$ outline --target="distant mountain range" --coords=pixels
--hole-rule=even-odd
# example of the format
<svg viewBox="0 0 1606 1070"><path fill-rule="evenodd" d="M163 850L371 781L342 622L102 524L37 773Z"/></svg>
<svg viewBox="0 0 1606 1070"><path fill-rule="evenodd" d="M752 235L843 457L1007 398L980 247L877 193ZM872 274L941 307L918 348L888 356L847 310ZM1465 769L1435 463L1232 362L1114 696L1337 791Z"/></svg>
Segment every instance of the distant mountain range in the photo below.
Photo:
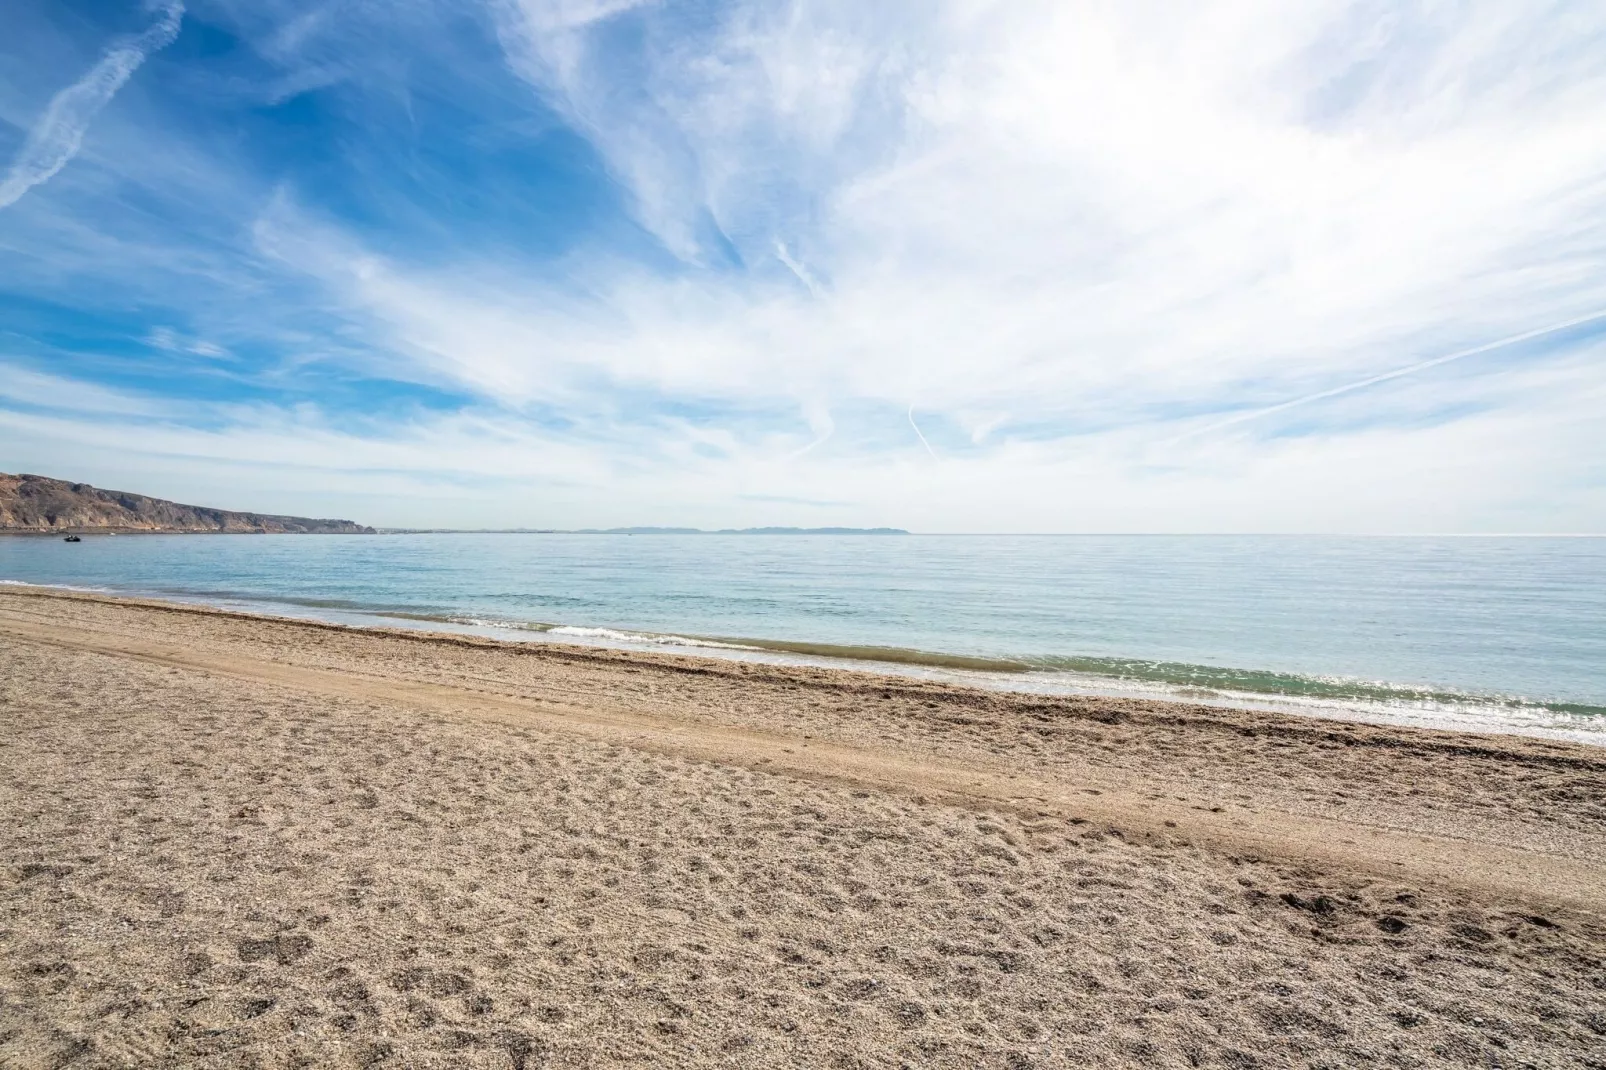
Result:
<svg viewBox="0 0 1606 1070"><path fill-rule="evenodd" d="M404 534L464 534L468 533L491 534L598 534L621 535L909 535L908 530L888 527L864 528L842 527L773 527L733 528L712 530L682 527L652 527L648 526L601 529L547 529L525 528L493 529L417 529L381 528L382 532Z"/></svg>
<svg viewBox="0 0 1606 1070"><path fill-rule="evenodd" d="M83 483L73 483L31 474L12 475L0 473L0 532L44 532L73 533L117 532L374 534L374 529L347 520L306 518L230 511L182 504L127 492L103 490Z"/></svg>
<svg viewBox="0 0 1606 1070"><path fill-rule="evenodd" d="M708 530L693 528L659 527L634 527L603 529L580 529L572 533L595 534L641 534L645 535L662 534L821 535L908 535L908 530L884 527L871 528L831 527L803 528L797 527L771 526L734 529Z"/></svg>

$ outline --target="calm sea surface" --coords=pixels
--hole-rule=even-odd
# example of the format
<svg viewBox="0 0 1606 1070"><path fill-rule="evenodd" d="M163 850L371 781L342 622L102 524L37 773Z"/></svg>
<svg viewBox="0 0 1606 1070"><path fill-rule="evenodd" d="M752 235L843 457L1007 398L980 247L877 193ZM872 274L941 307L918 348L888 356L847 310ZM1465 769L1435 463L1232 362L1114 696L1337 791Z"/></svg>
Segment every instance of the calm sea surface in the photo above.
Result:
<svg viewBox="0 0 1606 1070"><path fill-rule="evenodd" d="M1606 742L1606 539L1067 536L743 536L446 534L358 536L92 536L75 545L56 538L0 537L0 580L109 590L330 620L476 632L540 642L585 642L640 648L680 647L721 656L791 661L845 658L894 665L897 671L1034 691L1148 694L1394 720L1560 734Z"/></svg>

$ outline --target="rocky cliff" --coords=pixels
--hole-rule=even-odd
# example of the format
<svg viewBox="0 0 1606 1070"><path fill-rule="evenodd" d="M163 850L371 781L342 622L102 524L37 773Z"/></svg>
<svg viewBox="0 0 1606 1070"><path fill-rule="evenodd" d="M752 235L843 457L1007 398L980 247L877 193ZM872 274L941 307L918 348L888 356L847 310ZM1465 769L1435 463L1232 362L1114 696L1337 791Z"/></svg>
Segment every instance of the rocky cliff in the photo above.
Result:
<svg viewBox="0 0 1606 1070"><path fill-rule="evenodd" d="M83 483L72 483L35 475L12 475L0 473L0 532L95 532L99 531L211 533L312 533L373 534L373 529L346 520L320 519L238 512L180 504L131 493L99 489Z"/></svg>

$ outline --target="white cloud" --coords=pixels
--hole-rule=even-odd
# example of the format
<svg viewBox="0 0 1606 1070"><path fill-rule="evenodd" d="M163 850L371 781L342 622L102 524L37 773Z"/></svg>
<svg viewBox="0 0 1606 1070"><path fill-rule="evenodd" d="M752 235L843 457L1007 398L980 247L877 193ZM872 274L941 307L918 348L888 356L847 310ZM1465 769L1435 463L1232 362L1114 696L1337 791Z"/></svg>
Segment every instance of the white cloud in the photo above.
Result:
<svg viewBox="0 0 1606 1070"><path fill-rule="evenodd" d="M78 414L91 413L114 414L126 416L155 416L174 413L174 407L158 398L111 389L86 381L38 372L24 367L0 363L0 404L11 403L65 411Z"/></svg>
<svg viewBox="0 0 1606 1070"><path fill-rule="evenodd" d="M30 132L0 186L0 208L8 208L32 188L50 179L77 154L89 124L151 53L167 46L177 37L184 10L182 2L174 0L162 9L157 21L140 34L120 40L78 81L57 93Z"/></svg>
<svg viewBox="0 0 1606 1070"><path fill-rule="evenodd" d="M868 25L832 5L785 5L765 17L741 7L705 39L649 33L639 69L619 62L601 32L625 5L531 5L509 41L514 61L596 141L669 247L699 262L711 253L696 231L705 215L756 252L742 277L714 272L662 281L637 271L587 284L627 321L749 348L777 333L804 339L811 367L885 375L908 349L918 365L893 379L957 377L955 393L977 389L951 351L988 352L985 380L996 381L1000 358L1022 376L1115 378L1194 367L1205 380L1290 357L1348 365L1357 349L1380 348L1370 359L1397 365L1401 340L1453 344L1545 324L1590 307L1602 288L1576 261L1600 250L1603 195L1590 181L1606 161L1601 109L1577 82L1602 80L1583 70L1555 78L1581 51L1563 31L1527 35L1521 56L1476 24L1415 59L1435 69L1479 45L1440 78L1395 89L1380 75L1340 114L1328 84L1355 71L1318 76L1299 67L1335 34L1340 5L1315 6L1302 15L1227 5L1236 16L1158 18L1146 9L1013 5L967 19L912 16L917 25ZM511 267L486 299L541 313L525 317L539 334L554 326L539 285ZM1480 90L1466 76L1504 57L1550 73ZM776 259L825 293L816 303L762 270ZM1374 66L1393 38L1374 27L1351 50ZM1489 296L1521 293L1526 322L1490 313ZM385 277L452 294L402 262L385 266Z"/></svg>
<svg viewBox="0 0 1606 1070"><path fill-rule="evenodd" d="M929 456L903 423L909 448L866 453L822 447L802 454L789 448L801 439L770 435L744 436L670 420L647 426L598 418L578 427L548 428L495 409L377 420L325 413L314 407L208 406L214 427L192 427L175 404L155 416L87 405L79 413L0 410L0 441L7 441L7 466L115 485L107 469L124 465L168 496L207 503L207 488L226 485L231 498L218 504L321 515L342 497L363 504L361 520L389 525L600 526L647 522L714 526L777 523L891 524L931 531L1280 531L1389 532L1597 530L1606 511L1606 462L1595 447L1606 388L1597 350L1584 359L1504 373L1477 391L1459 395L1463 416L1381 426L1362 418L1349 434L1306 434L1263 441L1240 431L1195 442L1186 451L1157 452L1143 435L1126 430L1078 439L1009 440L991 450ZM1430 414L1442 398L1425 389L1398 404ZM57 397L78 396L73 384L55 383ZM1557 458L1573 459L1558 481Z"/></svg>
<svg viewBox="0 0 1606 1070"><path fill-rule="evenodd" d="M210 358L231 358L228 349L206 339L186 336L172 327L160 325L152 328L144 338L144 343L151 348L171 353L185 354Z"/></svg>
<svg viewBox="0 0 1606 1070"><path fill-rule="evenodd" d="M717 260L697 221L709 217L747 258L749 270L613 278L593 291L618 316L608 331L586 331L549 309L507 302L540 355L432 335L436 351L496 372L519 396L564 381L563 363L677 395L774 400L791 394L816 408L865 402L935 411L1005 442L1014 423L1060 420L1069 434L1090 421L1127 426L1278 404L1365 380L1386 391L1397 369L1460 376L1440 358L1606 309L1606 73L1595 60L1606 41L1606 11L1584 14L1575 6L1489 2L1451 11L1331 0L1319 4L963 3L876 6L805 2L742 5L690 34L673 18L634 12L636 50L623 55L607 26L551 34L533 17L506 38L512 65L577 121L635 195L642 222L693 265ZM486 320L427 279L414 279L407 299L434 294L437 325ZM761 265L774 248L806 285L768 276Z"/></svg>

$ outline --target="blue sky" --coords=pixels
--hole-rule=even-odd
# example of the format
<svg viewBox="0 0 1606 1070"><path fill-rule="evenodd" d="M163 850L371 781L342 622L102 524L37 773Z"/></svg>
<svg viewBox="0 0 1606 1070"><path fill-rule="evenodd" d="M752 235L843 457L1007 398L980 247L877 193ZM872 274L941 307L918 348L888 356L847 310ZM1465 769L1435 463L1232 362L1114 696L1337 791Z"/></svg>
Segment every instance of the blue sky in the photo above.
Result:
<svg viewBox="0 0 1606 1070"><path fill-rule="evenodd" d="M0 466L227 507L347 516L393 525L890 524L932 531L1606 531L1606 7L1538 3L1099 3L960 0L873 4L562 0L112 3L12 0L0 54Z"/></svg>

